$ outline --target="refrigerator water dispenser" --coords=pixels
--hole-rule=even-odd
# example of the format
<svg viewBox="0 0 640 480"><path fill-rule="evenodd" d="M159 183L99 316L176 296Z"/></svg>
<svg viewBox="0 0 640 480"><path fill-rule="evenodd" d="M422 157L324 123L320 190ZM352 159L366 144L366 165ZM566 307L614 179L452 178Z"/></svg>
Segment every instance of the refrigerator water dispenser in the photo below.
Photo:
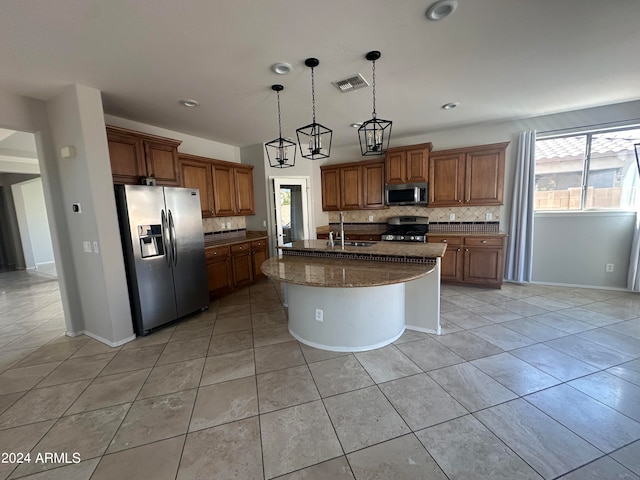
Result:
<svg viewBox="0 0 640 480"><path fill-rule="evenodd" d="M156 224L154 225L142 225L138 226L138 234L141 251L141 258L147 258L164 255L164 251L162 235L162 229L160 224Z"/></svg>

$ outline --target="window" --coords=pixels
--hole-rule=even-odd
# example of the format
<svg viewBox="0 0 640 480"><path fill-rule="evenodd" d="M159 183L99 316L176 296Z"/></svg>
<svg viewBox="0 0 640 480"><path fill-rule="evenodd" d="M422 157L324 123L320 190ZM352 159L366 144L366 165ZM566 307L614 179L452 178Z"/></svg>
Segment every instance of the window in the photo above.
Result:
<svg viewBox="0 0 640 480"><path fill-rule="evenodd" d="M640 143L640 128L622 130L594 132L569 136L539 139L536 144L535 187L535 211L625 210L633 208L640 199L640 181L633 144Z"/></svg>

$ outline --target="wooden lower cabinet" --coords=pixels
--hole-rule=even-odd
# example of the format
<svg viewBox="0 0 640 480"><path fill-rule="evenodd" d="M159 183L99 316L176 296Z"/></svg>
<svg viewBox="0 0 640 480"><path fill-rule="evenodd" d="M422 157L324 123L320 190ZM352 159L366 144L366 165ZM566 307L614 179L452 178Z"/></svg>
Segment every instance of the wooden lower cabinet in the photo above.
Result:
<svg viewBox="0 0 640 480"><path fill-rule="evenodd" d="M453 283L470 284L495 288L502 288L504 268L503 262L504 254L504 236L464 236L428 235L428 241L447 243L447 249L441 261L441 280L445 283Z"/></svg>
<svg viewBox="0 0 640 480"><path fill-rule="evenodd" d="M261 265L269 256L268 243L267 239L262 239L215 247L206 247L205 255L207 270L209 295L211 299L226 295L235 289L247 286L264 277L260 269Z"/></svg>
<svg viewBox="0 0 640 480"><path fill-rule="evenodd" d="M223 246L219 247L209 247L205 249L205 254L208 282L209 295L211 299L221 296L230 292L233 288L233 281L229 246Z"/></svg>

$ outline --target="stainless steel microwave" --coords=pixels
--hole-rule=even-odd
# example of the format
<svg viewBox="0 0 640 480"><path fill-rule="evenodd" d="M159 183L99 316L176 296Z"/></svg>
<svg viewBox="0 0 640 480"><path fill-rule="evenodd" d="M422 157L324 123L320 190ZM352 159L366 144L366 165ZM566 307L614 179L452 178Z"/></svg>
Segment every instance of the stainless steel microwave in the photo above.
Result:
<svg viewBox="0 0 640 480"><path fill-rule="evenodd" d="M425 181L424 183L400 184L393 184L385 185L385 204L389 206L410 205L428 205L428 185Z"/></svg>

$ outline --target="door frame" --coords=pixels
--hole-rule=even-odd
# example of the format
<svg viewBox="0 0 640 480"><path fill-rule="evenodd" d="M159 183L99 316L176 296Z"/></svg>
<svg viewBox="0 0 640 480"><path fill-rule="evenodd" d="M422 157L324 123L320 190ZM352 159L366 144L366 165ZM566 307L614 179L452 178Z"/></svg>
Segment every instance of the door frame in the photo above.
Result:
<svg viewBox="0 0 640 480"><path fill-rule="evenodd" d="M269 197L270 201L271 213L269 217L273 227L271 230L273 237L273 241L269 243L273 246L272 255L275 255L278 246L283 235L279 209L277 208L276 195L282 185L300 185L303 193L302 198L303 210L303 230L305 239L310 238L311 212L309 209L310 203L310 177L302 176L269 176L269 186L270 192Z"/></svg>

